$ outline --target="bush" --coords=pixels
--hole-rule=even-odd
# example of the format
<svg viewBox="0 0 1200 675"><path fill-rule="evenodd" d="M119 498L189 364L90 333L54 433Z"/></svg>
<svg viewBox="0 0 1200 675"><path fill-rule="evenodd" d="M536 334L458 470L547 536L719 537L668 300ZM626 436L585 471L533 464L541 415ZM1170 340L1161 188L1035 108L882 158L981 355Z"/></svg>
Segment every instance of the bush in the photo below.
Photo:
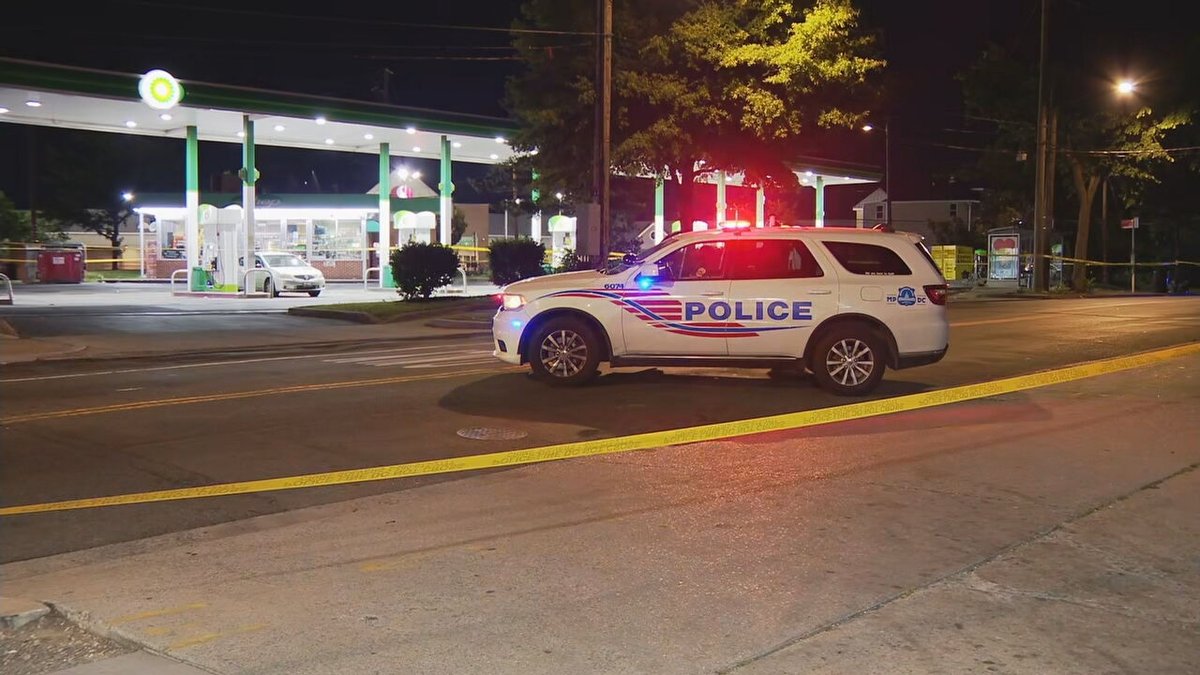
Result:
<svg viewBox="0 0 1200 675"><path fill-rule="evenodd" d="M390 261L392 275L399 292L406 300L416 298L427 299L438 288L450 283L459 269L460 261L457 254L451 249L442 245L419 242L410 242L392 253Z"/></svg>
<svg viewBox="0 0 1200 675"><path fill-rule="evenodd" d="M491 272L491 279L494 284L501 286L526 278L540 276L544 271L542 266L545 255L545 245L527 238L496 240L489 243L489 265Z"/></svg>

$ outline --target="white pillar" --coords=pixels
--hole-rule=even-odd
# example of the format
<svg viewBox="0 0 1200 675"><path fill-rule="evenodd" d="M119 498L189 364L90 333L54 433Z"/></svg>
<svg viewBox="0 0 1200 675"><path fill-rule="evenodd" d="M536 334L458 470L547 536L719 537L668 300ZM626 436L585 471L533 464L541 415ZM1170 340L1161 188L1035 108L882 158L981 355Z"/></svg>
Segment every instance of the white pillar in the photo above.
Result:
<svg viewBox="0 0 1200 675"><path fill-rule="evenodd" d="M765 191L763 187L759 186L756 192L756 227L762 228L766 226L765 213Z"/></svg>
<svg viewBox="0 0 1200 675"><path fill-rule="evenodd" d="M823 176L818 175L815 179L816 200L815 201L814 225L817 227L824 227L824 217L825 213L824 204L824 180Z"/></svg>
<svg viewBox="0 0 1200 675"><path fill-rule="evenodd" d="M380 144L379 157L379 214L378 218L379 228L378 256L379 260L379 287L384 288L394 287L390 269L390 255L392 222L391 215L391 184L390 147L388 143L384 142Z"/></svg>
<svg viewBox="0 0 1200 675"><path fill-rule="evenodd" d="M196 125L188 125L186 129L186 154L185 167L186 181L185 204L186 208L185 221L185 238L187 274L189 291L192 285L191 280L192 271L199 265L199 190L198 167L198 133Z"/></svg>
<svg viewBox="0 0 1200 675"><path fill-rule="evenodd" d="M453 209L452 196L453 188L451 166L451 142L444 134L441 138L441 158L439 190L440 194L440 243L445 246L451 246Z"/></svg>
<svg viewBox="0 0 1200 675"><path fill-rule="evenodd" d="M255 239L255 222L256 180L257 176L255 155L254 122L249 115L243 115L243 139L244 171L242 195L243 217L245 248L243 276L245 270L254 269ZM245 292L251 292L252 288L246 287Z"/></svg>
<svg viewBox="0 0 1200 675"><path fill-rule="evenodd" d="M724 169L717 174L717 181L716 188L717 192L716 199L716 220L714 224L714 228L719 228L726 220L727 209L726 196L726 177Z"/></svg>
<svg viewBox="0 0 1200 675"><path fill-rule="evenodd" d="M665 210L664 203L665 199L664 190L664 178L660 176L656 178L655 193L655 205L654 228L653 240L655 244L661 243L665 237Z"/></svg>

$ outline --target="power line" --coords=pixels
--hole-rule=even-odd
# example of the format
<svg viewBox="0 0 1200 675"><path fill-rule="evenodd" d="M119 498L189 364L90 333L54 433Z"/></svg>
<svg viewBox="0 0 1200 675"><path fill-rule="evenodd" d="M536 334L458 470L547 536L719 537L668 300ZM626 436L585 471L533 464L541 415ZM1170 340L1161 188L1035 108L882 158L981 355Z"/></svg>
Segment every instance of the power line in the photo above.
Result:
<svg viewBox="0 0 1200 675"><path fill-rule="evenodd" d="M116 0L120 3L180 11L204 12L246 16L256 16L304 21L349 23L376 26L389 26L435 30L490 32L512 34L596 36L593 31L570 31L523 28L421 23L379 19L363 19L355 17L343 17L295 14L260 10L181 5L173 3L153 2L149 0Z"/></svg>

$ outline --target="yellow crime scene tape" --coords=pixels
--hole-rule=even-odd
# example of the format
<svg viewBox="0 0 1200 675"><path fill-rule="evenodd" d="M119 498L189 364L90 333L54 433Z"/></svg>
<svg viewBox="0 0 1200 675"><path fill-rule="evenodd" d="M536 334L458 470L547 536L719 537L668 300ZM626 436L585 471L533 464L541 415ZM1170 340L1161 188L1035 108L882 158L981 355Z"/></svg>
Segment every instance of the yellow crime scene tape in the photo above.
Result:
<svg viewBox="0 0 1200 675"><path fill-rule="evenodd" d="M256 480L5 507L0 508L0 516L14 516L49 512L246 494L360 483L420 476L490 469L712 441L760 433L790 430L916 410L1064 383L1154 364L1200 353L1200 342L1131 355L1093 361L1063 368L997 380L890 398L744 420L533 448L417 462Z"/></svg>

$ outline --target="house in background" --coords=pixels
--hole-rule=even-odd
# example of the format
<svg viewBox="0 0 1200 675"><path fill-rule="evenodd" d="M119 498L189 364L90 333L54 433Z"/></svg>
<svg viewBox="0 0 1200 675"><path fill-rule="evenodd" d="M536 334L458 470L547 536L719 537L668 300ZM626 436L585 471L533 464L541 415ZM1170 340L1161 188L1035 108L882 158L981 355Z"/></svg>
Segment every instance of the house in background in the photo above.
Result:
<svg viewBox="0 0 1200 675"><path fill-rule="evenodd" d="M951 223L957 221L972 227L980 213L980 204L979 200L963 199L947 199L945 200L897 200L891 202L892 212L892 226L895 230L906 231L921 234L931 241L937 239L930 223ZM869 228L887 221L887 193L881 189L877 189L853 207L857 227Z"/></svg>

